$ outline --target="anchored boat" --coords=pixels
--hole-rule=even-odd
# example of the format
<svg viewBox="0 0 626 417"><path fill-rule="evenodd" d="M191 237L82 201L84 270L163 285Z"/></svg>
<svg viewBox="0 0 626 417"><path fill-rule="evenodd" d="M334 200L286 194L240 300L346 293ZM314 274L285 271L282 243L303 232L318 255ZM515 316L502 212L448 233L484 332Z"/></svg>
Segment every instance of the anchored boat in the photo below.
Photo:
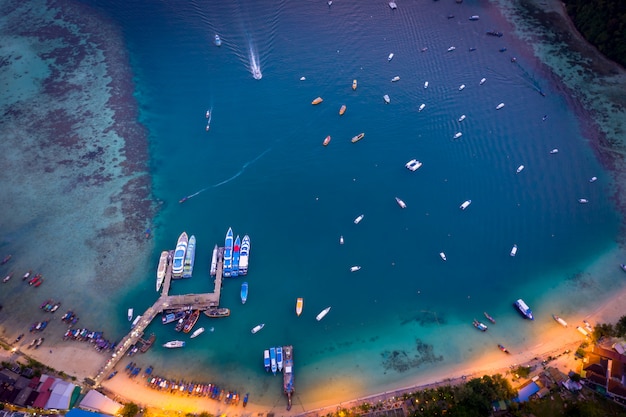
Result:
<svg viewBox="0 0 626 417"><path fill-rule="evenodd" d="M331 308L330 306L323 310L316 316L316 320L319 321L320 321L327 315Z"/></svg>
<svg viewBox="0 0 626 417"><path fill-rule="evenodd" d="M297 298L296 305L296 313L298 317L300 316L303 310L303 298Z"/></svg>

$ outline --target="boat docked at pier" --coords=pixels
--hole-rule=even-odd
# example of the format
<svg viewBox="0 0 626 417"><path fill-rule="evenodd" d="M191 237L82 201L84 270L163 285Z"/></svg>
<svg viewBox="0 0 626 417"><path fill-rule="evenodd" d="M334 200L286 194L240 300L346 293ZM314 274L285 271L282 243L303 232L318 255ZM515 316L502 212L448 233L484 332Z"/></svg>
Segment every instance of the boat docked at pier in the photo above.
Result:
<svg viewBox="0 0 626 417"><path fill-rule="evenodd" d="M183 330L184 333L188 333L193 329L199 318L200 312L201 311L196 309L192 311L188 318L184 321Z"/></svg>
<svg viewBox="0 0 626 417"><path fill-rule="evenodd" d="M323 310L316 316L316 320L319 321L321 321L328 313L331 309L331 307L329 306Z"/></svg>
<svg viewBox="0 0 626 417"><path fill-rule="evenodd" d="M214 247L212 255L211 265L210 270L210 275L212 276L216 276L218 257L218 247L217 243Z"/></svg>
<svg viewBox="0 0 626 417"><path fill-rule="evenodd" d="M277 367L279 372L282 371L283 367L283 348L282 346L278 346L277 348L276 346L276 357Z"/></svg>
<svg viewBox="0 0 626 417"><path fill-rule="evenodd" d="M172 349L173 348L180 348L185 346L185 341L175 340L173 341L169 341L162 345L163 347Z"/></svg>
<svg viewBox="0 0 626 417"><path fill-rule="evenodd" d="M158 292L161 288L166 274L168 263L169 251L162 251L160 257L157 270L156 278L156 291Z"/></svg>
<svg viewBox="0 0 626 417"><path fill-rule="evenodd" d="M230 310L227 308L210 308L212 309L205 310L204 313L207 317L214 318L221 318L230 316Z"/></svg>
<svg viewBox="0 0 626 417"><path fill-rule="evenodd" d="M268 372L269 372L271 368L270 353L269 349L265 349L264 352L264 367L267 373Z"/></svg>
<svg viewBox="0 0 626 417"><path fill-rule="evenodd" d="M167 324L179 321L181 319L183 319L188 311L187 309L183 310L180 310L175 312L163 313L162 318L162 324Z"/></svg>
<svg viewBox="0 0 626 417"><path fill-rule="evenodd" d="M270 350L270 365L272 373L275 375L277 371L276 349L275 347L274 347L270 347L269 352Z"/></svg>
<svg viewBox="0 0 626 417"><path fill-rule="evenodd" d="M303 298L297 298L296 303L296 308L295 308L297 316L299 317L302 313L303 309Z"/></svg>
<svg viewBox="0 0 626 417"><path fill-rule="evenodd" d="M233 248L234 244L232 228L229 227L225 239L224 253L223 264L223 277L231 277L232 272L233 252Z"/></svg>
<svg viewBox="0 0 626 417"><path fill-rule="evenodd" d="M515 301L514 305L521 314L526 318L530 320L534 320L533 314L531 310L527 304L521 299L519 299Z"/></svg>
<svg viewBox="0 0 626 417"><path fill-rule="evenodd" d="M195 338L197 337L205 331L205 328L203 327L201 327L197 329L191 334L190 338Z"/></svg>
<svg viewBox="0 0 626 417"><path fill-rule="evenodd" d="M196 239L193 234L189 239L184 261L182 277L185 278L191 278L192 276L195 258Z"/></svg>
<svg viewBox="0 0 626 417"><path fill-rule="evenodd" d="M251 244L250 246L250 238L248 235L244 235L243 240L242 238L241 244L239 262L239 275L247 275L248 271L249 256Z"/></svg>
<svg viewBox="0 0 626 417"><path fill-rule="evenodd" d="M172 278L181 278L183 273L184 264L185 256L187 250L188 240L188 235L184 231L179 237L173 258L172 273Z"/></svg>
<svg viewBox="0 0 626 417"><path fill-rule="evenodd" d="M129 308L127 312L127 315L128 321L132 321L134 314L134 310L133 308Z"/></svg>
<svg viewBox="0 0 626 417"><path fill-rule="evenodd" d="M364 133L359 133L359 134L353 137L352 136L351 142L354 143L358 142L359 141L364 137Z"/></svg>
<svg viewBox="0 0 626 417"><path fill-rule="evenodd" d="M245 304L247 300L248 294L248 282L243 282L241 286L240 297L243 305L244 304Z"/></svg>
<svg viewBox="0 0 626 417"><path fill-rule="evenodd" d="M232 266L231 277L237 277L239 274L240 252L241 245L241 241L239 236L238 234L234 242L233 251L233 261Z"/></svg>

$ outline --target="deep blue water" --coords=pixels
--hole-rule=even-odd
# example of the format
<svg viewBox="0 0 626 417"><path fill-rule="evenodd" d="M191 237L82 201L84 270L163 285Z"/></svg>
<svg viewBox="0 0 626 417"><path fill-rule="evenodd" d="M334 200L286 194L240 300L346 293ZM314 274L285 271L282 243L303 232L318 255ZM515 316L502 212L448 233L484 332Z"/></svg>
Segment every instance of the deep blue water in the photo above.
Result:
<svg viewBox="0 0 626 417"><path fill-rule="evenodd" d="M606 194L609 181L580 132L577 116L541 74L525 49L507 33L502 39L484 35L498 23L494 11L468 2L461 5L425 0L403 3L393 12L386 3L334 2L330 9L324 1L236 1L228 2L169 1L93 2L120 26L129 47L142 123L149 129L154 198L162 203L153 230L157 248L145 279L116 309L123 312L130 303L140 312L155 300L153 270L162 249L172 249L183 229L198 238L194 279L174 283L172 293L202 292L213 288L208 275L211 251L231 225L236 235L251 235L250 296L245 307L239 303L240 278L224 282L222 305L231 308L232 316L223 320L201 319L201 326L216 328L176 352L155 348L148 356L160 374L223 381L251 392L258 401L271 403L281 392L277 381L268 390L262 364L262 350L274 344L294 344L301 400L322 382L332 387L331 372L370 379L363 391L374 391L377 385L420 373L428 364L401 373L385 368L382 353L387 350L411 350L416 337L432 345L448 364L458 362L482 345L470 323L485 310L512 326L499 328L499 339L512 344L526 340L511 302L522 296L530 305L549 289L593 261L614 242L619 218ZM163 342L180 336L156 323L150 327ZM295 298L305 297L305 312L299 319L294 314ZM414 157L424 166L412 174L403 165ZM263 79L252 79L251 59L259 63ZM321 323L313 319L326 305L333 309ZM262 321L267 327L253 337L248 330ZM210 132L205 131L207 108L213 111ZM550 320L550 311L537 311L538 320ZM364 140L351 144L350 137L365 131ZM393 197L401 197L409 206L401 211ZM224 43L219 49L211 41L218 32ZM508 256L513 243L520 247L516 258ZM329 147L320 146L326 134L333 136ZM458 206L469 198L473 204L463 212ZM319 95L325 99L318 107L310 104ZM363 212L365 219L356 226L352 220ZM181 205L178 199L203 191ZM363 266L356 274L348 272L351 265ZM338 116L340 105L347 104L346 115ZM583 206L576 201L582 196L591 202ZM438 258L439 251L447 253L447 263ZM352 79L358 79L357 91L351 91ZM390 94L391 104L383 103L383 94ZM473 14L482 15L477 22L467 20ZM462 139L451 139L460 130ZM337 244L342 234L346 245Z"/></svg>

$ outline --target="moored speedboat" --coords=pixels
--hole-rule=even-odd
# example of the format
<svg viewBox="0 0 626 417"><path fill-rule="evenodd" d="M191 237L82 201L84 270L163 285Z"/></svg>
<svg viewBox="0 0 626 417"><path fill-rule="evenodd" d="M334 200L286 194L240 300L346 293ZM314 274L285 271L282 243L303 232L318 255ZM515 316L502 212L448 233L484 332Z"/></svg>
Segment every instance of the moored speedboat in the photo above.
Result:
<svg viewBox="0 0 626 417"><path fill-rule="evenodd" d="M201 334L205 331L205 328L203 327L201 327L197 329L191 334L190 338L195 338Z"/></svg>
<svg viewBox="0 0 626 417"><path fill-rule="evenodd" d="M415 159L412 159L405 164L405 167L411 171L415 171L421 167L422 165L423 164L419 161Z"/></svg>
<svg viewBox="0 0 626 417"><path fill-rule="evenodd" d="M486 325L482 323L475 319L473 321L473 326L477 329L484 332L485 331L488 329Z"/></svg>
<svg viewBox="0 0 626 417"><path fill-rule="evenodd" d="M316 316L316 320L319 321L320 321L327 315L331 308L332 307L328 307L323 310Z"/></svg>
<svg viewBox="0 0 626 417"><path fill-rule="evenodd" d="M320 97L318 97L316 98L312 101L313 106L314 105L320 104L320 103L324 100Z"/></svg>
<svg viewBox="0 0 626 417"><path fill-rule="evenodd" d="M230 277L232 272L233 248L233 233L232 228L229 228L226 235L225 242L223 260L223 273L224 277Z"/></svg>
<svg viewBox="0 0 626 417"><path fill-rule="evenodd" d="M323 144L323 146L327 146L331 140L331 136L329 135L324 139Z"/></svg>
<svg viewBox="0 0 626 417"><path fill-rule="evenodd" d="M211 308L209 309L204 311L204 313L207 317L214 318L219 318L228 317L230 314L230 310L227 308Z"/></svg>
<svg viewBox="0 0 626 417"><path fill-rule="evenodd" d="M510 256L513 257L515 257L517 252L518 247L516 246L518 245L514 244L510 252Z"/></svg>
<svg viewBox="0 0 626 417"><path fill-rule="evenodd" d="M183 266L183 270L182 277L185 278L191 278L192 276L195 259L196 238L193 234L189 239L187 249L185 255Z"/></svg>
<svg viewBox="0 0 626 417"><path fill-rule="evenodd" d="M404 201L397 197L395 197L395 199L397 203L400 207L404 209L405 207L406 209L406 203Z"/></svg>
<svg viewBox="0 0 626 417"><path fill-rule="evenodd" d="M387 104L391 103L390 102L390 98L389 95L385 94L383 97L384 102Z"/></svg>
<svg viewBox="0 0 626 417"><path fill-rule="evenodd" d="M183 272L185 255L187 250L188 241L188 237L185 231L179 237L173 258L172 273L172 278L178 278L182 277Z"/></svg>
<svg viewBox="0 0 626 417"><path fill-rule="evenodd" d="M270 365L272 373L275 375L277 371L276 353L276 349L275 347L271 347L270 350Z"/></svg>
<svg viewBox="0 0 626 417"><path fill-rule="evenodd" d="M461 204L460 207L461 210L464 210L471 204L472 200L467 200Z"/></svg>
<svg viewBox="0 0 626 417"><path fill-rule="evenodd" d="M303 310L303 298L297 298L296 303L296 313L298 317L300 316Z"/></svg>
<svg viewBox="0 0 626 417"><path fill-rule="evenodd" d="M364 217L364 214L362 214L360 215L354 219L354 224L357 224L361 222Z"/></svg>
<svg viewBox="0 0 626 417"><path fill-rule="evenodd" d="M169 253L168 251L162 251L160 257L157 270L156 290L158 293L163 283L167 269Z"/></svg>
<svg viewBox="0 0 626 417"><path fill-rule="evenodd" d="M180 348L185 346L185 341L173 340L175 341L171 341L167 342L165 344L161 345L166 348Z"/></svg>
<svg viewBox="0 0 626 417"><path fill-rule="evenodd" d="M251 246L250 237L245 234L242 240L240 252L239 267L239 275L247 275L248 272L249 256Z"/></svg>
<svg viewBox="0 0 626 417"><path fill-rule="evenodd" d="M364 133L359 133L358 135L354 136L351 140L352 143L355 143L359 141L364 137Z"/></svg>
<svg viewBox="0 0 626 417"><path fill-rule="evenodd" d="M516 173L520 173L525 167L524 165L520 165L516 170Z"/></svg>
<svg viewBox="0 0 626 417"><path fill-rule="evenodd" d="M259 331L264 328L265 324L263 323L262 323L255 326L251 329L251 333L254 334L255 334Z"/></svg>
<svg viewBox="0 0 626 417"><path fill-rule="evenodd" d="M505 105L504 103L500 103L496 106L496 110L502 109Z"/></svg>
<svg viewBox="0 0 626 417"><path fill-rule="evenodd" d="M447 258L445 253L444 252L440 252L439 254L440 258L444 261L447 261Z"/></svg>
<svg viewBox="0 0 626 417"><path fill-rule="evenodd" d="M355 90L357 89L357 81L355 78L352 83L352 89Z"/></svg>
<svg viewBox="0 0 626 417"><path fill-rule="evenodd" d="M533 314L531 310L528 306L522 299L518 299L514 304L515 306L522 315L526 318L530 320L534 320Z"/></svg>
<svg viewBox="0 0 626 417"><path fill-rule="evenodd" d="M353 272L359 271L361 268L361 266L357 266L359 265L350 267L350 271Z"/></svg>
<svg viewBox="0 0 626 417"><path fill-rule="evenodd" d="M345 104L341 106L339 110L339 115L341 116L345 113L346 109L347 108Z"/></svg>

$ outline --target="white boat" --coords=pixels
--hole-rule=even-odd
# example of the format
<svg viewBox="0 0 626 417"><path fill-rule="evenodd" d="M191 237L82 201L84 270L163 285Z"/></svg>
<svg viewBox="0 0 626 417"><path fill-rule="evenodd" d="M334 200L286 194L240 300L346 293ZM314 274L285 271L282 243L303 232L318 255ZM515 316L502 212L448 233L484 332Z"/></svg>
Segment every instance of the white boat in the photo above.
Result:
<svg viewBox="0 0 626 417"><path fill-rule="evenodd" d="M265 324L264 323L256 325L253 329L252 327L251 333L253 334L255 334L259 331L264 328Z"/></svg>
<svg viewBox="0 0 626 417"><path fill-rule="evenodd" d="M215 244L212 255L210 273L211 277L216 275L217 267L218 249L218 246L219 245Z"/></svg>
<svg viewBox="0 0 626 417"><path fill-rule="evenodd" d="M406 203L404 201L397 197L395 197L395 199L397 203L402 209L406 208Z"/></svg>
<svg viewBox="0 0 626 417"><path fill-rule="evenodd" d="M343 235L341 235L339 241L339 242L342 246L344 243L344 239Z"/></svg>
<svg viewBox="0 0 626 417"><path fill-rule="evenodd" d="M425 104L423 103L419 106L418 111L419 112L420 112L425 108Z"/></svg>
<svg viewBox="0 0 626 417"><path fill-rule="evenodd" d="M396 82L400 80L400 77L398 76L394 76L391 80L391 82Z"/></svg>
<svg viewBox="0 0 626 417"><path fill-rule="evenodd" d="M556 148L555 148L549 151L551 152L548 153L552 154L556 154L560 151Z"/></svg>
<svg viewBox="0 0 626 417"><path fill-rule="evenodd" d="M518 299L515 303L515 306L527 319L534 320L534 318L531 310L528 306L522 299Z"/></svg>
<svg viewBox="0 0 626 417"><path fill-rule="evenodd" d="M578 198L578 202L582 204L585 204L589 202L588 199L584 198L580 198L579 200Z"/></svg>
<svg viewBox="0 0 626 417"><path fill-rule="evenodd" d="M467 200L461 204L460 207L461 210L464 210L471 204L472 200Z"/></svg>
<svg viewBox="0 0 626 417"><path fill-rule="evenodd" d="M362 214L360 215L354 219L354 224L357 224L361 222L364 217L364 214Z"/></svg>
<svg viewBox="0 0 626 417"><path fill-rule="evenodd" d="M411 171L415 171L421 167L422 165L422 163L421 162L416 160L417 159L413 159L411 160L405 164L405 167Z"/></svg>
<svg viewBox="0 0 626 417"><path fill-rule="evenodd" d="M390 99L389 95L385 94L383 97L384 100L386 104L389 104L390 103Z"/></svg>
<svg viewBox="0 0 626 417"><path fill-rule="evenodd" d="M519 173L525 168L524 165L521 165L516 169L516 173Z"/></svg>
<svg viewBox="0 0 626 417"><path fill-rule="evenodd" d="M188 243L188 237L185 231L179 237L176 248L174 253L172 271L172 278L178 278L182 277L183 270L184 266L184 261Z"/></svg>
<svg viewBox="0 0 626 417"><path fill-rule="evenodd" d="M429 84L429 82L427 81L425 81L424 86L425 89L428 88Z"/></svg>
<svg viewBox="0 0 626 417"><path fill-rule="evenodd" d="M207 119L209 119L211 114L210 110L207 110L205 115Z"/></svg>
<svg viewBox="0 0 626 417"><path fill-rule="evenodd" d="M201 334L205 331L205 328L203 327L201 327L197 329L191 334L190 338L195 338Z"/></svg>
<svg viewBox="0 0 626 417"><path fill-rule="evenodd" d="M134 313L134 309L133 308L129 308L127 312L128 321L131 321L133 318Z"/></svg>
<svg viewBox="0 0 626 417"><path fill-rule="evenodd" d="M503 103L499 103L496 107L497 110L501 109L506 105Z"/></svg>
<svg viewBox="0 0 626 417"><path fill-rule="evenodd" d="M457 139L461 137L462 135L462 133L461 132L457 132L453 137L453 139Z"/></svg>
<svg viewBox="0 0 626 417"><path fill-rule="evenodd" d="M306 77L302 76L300 79L300 81L305 81L306 79Z"/></svg>
<svg viewBox="0 0 626 417"><path fill-rule="evenodd" d="M245 235L242 240L240 249L239 270L239 275L246 275L248 272L248 268L250 248L250 239L248 235Z"/></svg>
<svg viewBox="0 0 626 417"><path fill-rule="evenodd" d="M454 49L457 49L453 46L450 47L446 50L449 52L456 50Z"/></svg>
<svg viewBox="0 0 626 417"><path fill-rule="evenodd" d="M486 82L486 78L482 78L479 83L479 85L482 85Z"/></svg>
<svg viewBox="0 0 626 417"><path fill-rule="evenodd" d="M142 316L140 315L138 315L133 321L131 325L131 329L135 327L138 323L140 320Z"/></svg>
<svg viewBox="0 0 626 417"><path fill-rule="evenodd" d="M165 276L168 264L169 251L162 251L159 261L157 270L156 291L158 292L162 286Z"/></svg>
<svg viewBox="0 0 626 417"><path fill-rule="evenodd" d="M196 239L193 234L189 239L183 265L183 269L182 278L190 278L192 277L195 258Z"/></svg>
<svg viewBox="0 0 626 417"><path fill-rule="evenodd" d="M394 55L395 54L391 53L388 55L388 61L391 61L393 59Z"/></svg>
<svg viewBox="0 0 626 417"><path fill-rule="evenodd" d="M351 268L350 266L350 271L353 272L359 271L361 268L361 266L352 266Z"/></svg>
<svg viewBox="0 0 626 417"><path fill-rule="evenodd" d="M282 346L278 346L277 348L276 346L276 360L278 371L282 371L283 365L283 350Z"/></svg>
<svg viewBox="0 0 626 417"><path fill-rule="evenodd" d="M268 372L269 372L271 367L270 354L270 353L269 349L265 349L264 352L264 367L267 373Z"/></svg>
<svg viewBox="0 0 626 417"><path fill-rule="evenodd" d="M564 327L566 327L568 326L566 321L561 318L557 315L553 315L554 320L556 321Z"/></svg>
<svg viewBox="0 0 626 417"><path fill-rule="evenodd" d="M469 17L469 20L474 21L479 20L479 16L477 15L473 15Z"/></svg>
<svg viewBox="0 0 626 417"><path fill-rule="evenodd" d="M397 9L397 5L396 3L392 1L393 2L390 2L388 3L390 8L393 9L391 10Z"/></svg>
<svg viewBox="0 0 626 417"><path fill-rule="evenodd" d="M185 346L185 341L173 340L175 341L171 341L167 342L165 344L161 345L166 348L180 348Z"/></svg>
<svg viewBox="0 0 626 417"><path fill-rule="evenodd" d="M590 178L589 181L591 183L595 182L595 180L596 182L598 178L594 176Z"/></svg>
<svg viewBox="0 0 626 417"><path fill-rule="evenodd" d="M443 261L447 261L447 258L444 252L440 252L439 255Z"/></svg>
<svg viewBox="0 0 626 417"><path fill-rule="evenodd" d="M513 257L515 257L517 252L518 247L516 246L518 245L514 244L510 252L510 256Z"/></svg>
<svg viewBox="0 0 626 417"><path fill-rule="evenodd" d="M299 297L296 301L296 313L298 317L300 316L303 310L303 298Z"/></svg>
<svg viewBox="0 0 626 417"><path fill-rule="evenodd" d="M273 374L275 375L277 371L276 353L276 349L275 347L271 347L270 350L270 367Z"/></svg>
<svg viewBox="0 0 626 417"><path fill-rule="evenodd" d="M466 115L465 116L464 114L460 116L458 120L460 122L462 122L464 119L465 121Z"/></svg>
<svg viewBox="0 0 626 417"><path fill-rule="evenodd" d="M465 88L465 84L461 84L459 87L459 91L461 91Z"/></svg>
<svg viewBox="0 0 626 417"><path fill-rule="evenodd" d="M327 315L331 308L332 307L328 307L323 310L316 316L316 320L319 321L320 321Z"/></svg>
<svg viewBox="0 0 626 417"><path fill-rule="evenodd" d="M220 45L221 47L222 42L220 36L216 34L214 37L214 41L215 45L219 47Z"/></svg>

